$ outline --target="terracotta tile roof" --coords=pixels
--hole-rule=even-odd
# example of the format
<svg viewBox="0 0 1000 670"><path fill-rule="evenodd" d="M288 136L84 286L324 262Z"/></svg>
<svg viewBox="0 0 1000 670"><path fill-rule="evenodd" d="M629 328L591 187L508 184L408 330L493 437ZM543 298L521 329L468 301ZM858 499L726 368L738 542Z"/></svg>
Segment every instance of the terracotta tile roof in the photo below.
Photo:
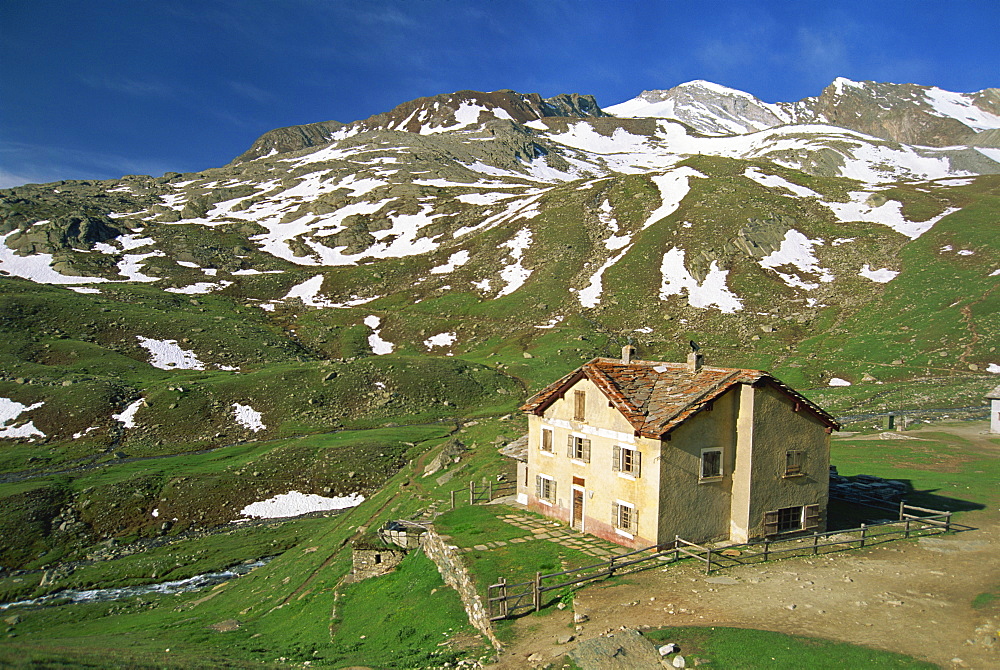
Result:
<svg viewBox="0 0 1000 670"><path fill-rule="evenodd" d="M591 380L643 437L661 438L737 384L767 384L776 388L833 429L839 429L839 425L830 415L810 401L766 372L758 370L719 368L704 366L696 372L691 372L686 364L636 360L626 364L617 359L595 358L547 387L528 400L521 408L525 412L540 414L572 385L584 377Z"/></svg>

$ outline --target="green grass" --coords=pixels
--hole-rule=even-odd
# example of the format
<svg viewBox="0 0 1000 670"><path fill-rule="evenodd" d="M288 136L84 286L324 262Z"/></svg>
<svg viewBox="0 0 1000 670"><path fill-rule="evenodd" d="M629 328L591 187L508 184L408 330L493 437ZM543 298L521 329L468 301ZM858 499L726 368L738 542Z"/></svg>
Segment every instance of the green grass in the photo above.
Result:
<svg viewBox="0 0 1000 670"><path fill-rule="evenodd" d="M955 435L927 428L905 433L921 440L853 440L849 438L838 438L831 442L831 463L837 466L841 475L869 474L908 482L914 490L906 498L911 504L946 511L968 511L997 506L1000 502L1000 493L994 483L1000 480L1000 463L992 450L974 448L968 439ZM1000 445L1000 438L987 438L989 444Z"/></svg>
<svg viewBox="0 0 1000 670"><path fill-rule="evenodd" d="M781 670L845 670L857 668L904 670L931 669L938 666L899 654L829 640L757 630L719 627L691 628L676 627L651 630L644 635L656 644L677 643L690 668L695 657L709 660L707 667L731 670L755 670L762 668Z"/></svg>
<svg viewBox="0 0 1000 670"><path fill-rule="evenodd" d="M421 553L410 553L395 571L386 576L367 580L346 588L337 608L337 619L333 626L332 643L321 650L317 657L336 665L373 665L377 667L421 667L451 663L469 655L482 656L489 650L468 622L456 591L443 585L435 565Z"/></svg>

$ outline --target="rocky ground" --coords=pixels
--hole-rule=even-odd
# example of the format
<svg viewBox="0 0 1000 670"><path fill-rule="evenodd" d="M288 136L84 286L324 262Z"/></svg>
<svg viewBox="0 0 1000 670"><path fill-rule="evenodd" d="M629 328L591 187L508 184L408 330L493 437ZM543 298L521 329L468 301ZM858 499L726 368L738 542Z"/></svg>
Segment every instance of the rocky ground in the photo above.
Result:
<svg viewBox="0 0 1000 670"><path fill-rule="evenodd" d="M901 653L948 668L1000 668L1000 618L995 607L974 609L973 598L1000 585L1000 510L989 508L960 517L974 530L910 541L891 542L862 550L850 550L813 558L795 558L758 565L730 568L706 577L701 565L690 562L633 575L611 586L603 582L577 592L573 609L588 619L574 628L574 612L567 608L543 618L525 617L516 622L516 643L506 648L495 669L514 670L559 659L581 641L626 628L677 626L730 626L825 638ZM983 423L948 428L995 450L981 433ZM573 632L576 640L560 645Z"/></svg>

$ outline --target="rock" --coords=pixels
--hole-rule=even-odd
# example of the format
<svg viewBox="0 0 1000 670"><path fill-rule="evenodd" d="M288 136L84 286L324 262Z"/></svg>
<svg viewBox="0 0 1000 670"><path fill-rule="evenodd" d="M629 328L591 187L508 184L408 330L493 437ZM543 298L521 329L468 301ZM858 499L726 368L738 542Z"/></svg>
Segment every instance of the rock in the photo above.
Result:
<svg viewBox="0 0 1000 670"><path fill-rule="evenodd" d="M578 624L583 623L589 621L589 617L586 613L578 612L574 612L574 623Z"/></svg>
<svg viewBox="0 0 1000 670"><path fill-rule="evenodd" d="M785 606L785 609L791 610L795 610L797 607L798 606L794 604L790 604L790 605Z"/></svg>
<svg viewBox="0 0 1000 670"><path fill-rule="evenodd" d="M674 668L686 668L686 660L684 656L678 654L678 655L673 658L671 663Z"/></svg>
<svg viewBox="0 0 1000 670"><path fill-rule="evenodd" d="M575 636L571 634L566 634L557 638L557 644L562 645L567 644L575 639Z"/></svg>
<svg viewBox="0 0 1000 670"><path fill-rule="evenodd" d="M678 645L674 643L668 643L661 646L657 649L662 657L670 654L678 653L680 649Z"/></svg>
<svg viewBox="0 0 1000 670"><path fill-rule="evenodd" d="M9 625L17 625L21 620L20 616L16 615L5 617L3 621Z"/></svg>
<svg viewBox="0 0 1000 670"><path fill-rule="evenodd" d="M537 652L530 654L527 658L528 662L533 663L540 663L543 659L542 655Z"/></svg>

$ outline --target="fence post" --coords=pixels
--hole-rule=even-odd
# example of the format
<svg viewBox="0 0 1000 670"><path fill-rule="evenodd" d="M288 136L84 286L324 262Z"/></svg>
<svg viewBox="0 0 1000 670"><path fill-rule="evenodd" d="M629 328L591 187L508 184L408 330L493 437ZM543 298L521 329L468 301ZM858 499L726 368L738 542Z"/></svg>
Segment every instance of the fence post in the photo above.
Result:
<svg viewBox="0 0 1000 670"><path fill-rule="evenodd" d="M456 490L452 490L450 493L451 501L451 509L454 510L456 506L456 502L455 498Z"/></svg>
<svg viewBox="0 0 1000 670"><path fill-rule="evenodd" d="M905 514L905 502L901 500L899 504L899 519L901 522L904 518Z"/></svg>
<svg viewBox="0 0 1000 670"><path fill-rule="evenodd" d="M673 561L675 562L679 560L679 535L675 534L674 547L674 554Z"/></svg>
<svg viewBox="0 0 1000 670"><path fill-rule="evenodd" d="M470 505L475 505L475 484L474 480L469 482Z"/></svg>
<svg viewBox="0 0 1000 670"><path fill-rule="evenodd" d="M489 480L488 485L488 495L487 502L492 501L493 497L493 482Z"/></svg>
<svg viewBox="0 0 1000 670"><path fill-rule="evenodd" d="M769 546L770 542L766 537L764 541L763 558L766 563L769 559Z"/></svg>
<svg viewBox="0 0 1000 670"><path fill-rule="evenodd" d="M541 586L542 580L540 572L536 572L533 587L533 604L536 612L540 611L541 607Z"/></svg>
<svg viewBox="0 0 1000 670"><path fill-rule="evenodd" d="M952 512L950 511L946 513L945 526L945 531L946 533L950 531L950 523Z"/></svg>
<svg viewBox="0 0 1000 670"><path fill-rule="evenodd" d="M863 522L860 526L861 531L861 535L859 548L864 548L865 546L866 531L867 527Z"/></svg>
<svg viewBox="0 0 1000 670"><path fill-rule="evenodd" d="M707 554L706 556L707 560L706 565L706 574L711 574L712 558L712 549L710 546L707 550Z"/></svg>
<svg viewBox="0 0 1000 670"><path fill-rule="evenodd" d="M910 536L910 519L907 518L905 521L905 528L904 537L908 539Z"/></svg>
<svg viewBox="0 0 1000 670"><path fill-rule="evenodd" d="M612 555L608 562L609 564L609 569L608 573L609 577L613 577L614 573L614 565L615 555Z"/></svg>
<svg viewBox="0 0 1000 670"><path fill-rule="evenodd" d="M818 554L818 541L819 535L818 531L814 532L813 541L813 554L814 556Z"/></svg>
<svg viewBox="0 0 1000 670"><path fill-rule="evenodd" d="M500 605L500 616L507 619L508 613L507 593L506 584L506 579L502 576L499 580L500 589L499 587Z"/></svg>

